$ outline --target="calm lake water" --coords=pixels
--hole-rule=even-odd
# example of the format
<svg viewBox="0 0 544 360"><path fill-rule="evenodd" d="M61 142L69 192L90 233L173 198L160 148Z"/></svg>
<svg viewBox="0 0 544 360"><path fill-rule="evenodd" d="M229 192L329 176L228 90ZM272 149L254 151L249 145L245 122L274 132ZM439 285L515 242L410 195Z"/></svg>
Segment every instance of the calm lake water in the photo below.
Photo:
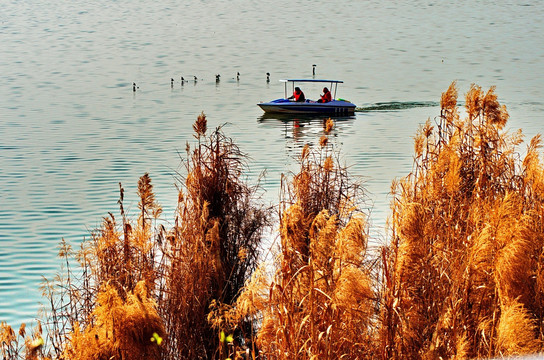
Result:
<svg viewBox="0 0 544 360"><path fill-rule="evenodd" d="M280 174L291 169L304 143L317 144L321 131L321 118L304 120L298 128L289 120L265 117L255 104L283 96L282 78L311 78L312 64L316 64L316 78L344 79L336 95L354 102L359 108L354 117L337 119L332 143L341 153L352 174L363 177L368 194L374 244L384 242L391 180L409 174L412 164L412 138L419 124L439 114L438 100L453 80L457 81L461 100L472 82L486 88L495 85L501 102L507 106L511 116L508 128L522 128L528 139L543 130L544 96L544 4L540 1L346 1L340 2L219 0L99 1L1 1L0 8L0 319L16 327L22 322L35 322L42 297L38 289L43 277L52 278L60 268L56 246L63 237L76 247L108 212L118 214L119 181L125 188L125 206L133 215L137 210L136 183L145 172L150 172L158 201L164 206L164 220L171 220L177 196L174 184L187 141L192 142L192 123L203 110L211 128L224 124L224 130L250 158L248 177L253 183L265 169L265 200L271 203L278 201ZM316 99L321 89L304 88L307 97ZM181 85L180 78L200 80ZM140 88L133 94L132 82ZM267 84L266 72L272 73Z"/></svg>

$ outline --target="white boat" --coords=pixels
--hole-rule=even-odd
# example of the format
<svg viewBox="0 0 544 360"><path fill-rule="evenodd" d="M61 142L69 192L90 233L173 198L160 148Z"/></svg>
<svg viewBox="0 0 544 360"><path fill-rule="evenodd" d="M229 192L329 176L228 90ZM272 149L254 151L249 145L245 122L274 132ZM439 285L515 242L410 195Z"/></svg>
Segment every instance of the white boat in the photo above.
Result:
<svg viewBox="0 0 544 360"><path fill-rule="evenodd" d="M279 81L285 83L285 97L270 101L257 104L261 109L267 113L282 113L305 114L318 114L341 115L348 115L354 113L356 105L344 99L336 98L337 85L344 82L340 80L308 79L283 79ZM301 102L294 101L288 98L288 87L293 93L296 83L328 83L332 97L332 101L326 102L320 102L306 99L305 101Z"/></svg>

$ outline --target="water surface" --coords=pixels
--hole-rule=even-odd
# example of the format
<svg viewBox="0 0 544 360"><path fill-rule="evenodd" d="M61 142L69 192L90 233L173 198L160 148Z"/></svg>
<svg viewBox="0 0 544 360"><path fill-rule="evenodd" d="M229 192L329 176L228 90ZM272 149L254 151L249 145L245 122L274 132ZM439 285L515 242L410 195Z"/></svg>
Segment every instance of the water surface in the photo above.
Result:
<svg viewBox="0 0 544 360"><path fill-rule="evenodd" d="M41 298L38 288L43 276L51 279L60 268L56 247L62 237L77 246L110 210L116 215L120 181L125 188L126 210L137 212L136 185L139 177L149 171L166 220L171 220L177 195L174 184L186 143L193 141L191 124L203 110L208 117L210 129L220 125L250 157L248 179L254 182L265 169L266 201L277 202L281 173L293 168L294 160L305 143L316 144L321 133L321 119L306 119L296 128L291 121L263 116L256 103L281 97L284 89L278 79L311 77L312 64L317 64L315 77L345 80L337 95L360 106L354 117L337 120L332 140L353 175L361 176L368 192L374 244L384 240L391 179L409 174L412 164L412 137L419 124L438 115L440 94L455 80L462 96L473 82L485 87L496 86L500 101L509 107L511 129L522 128L528 136L542 132L544 53L544 5L538 1L423 2L406 0L389 3L378 1L346 1L342 2L288 1L267 2L234 0L142 1L113 0L56 2L5 0L0 6L0 262L0 319L14 325L35 320ZM307 97L318 98L319 89L304 89ZM180 84L181 76L199 81ZM271 72L271 81L266 83L266 73ZM221 81L216 83L215 74L221 74ZM139 89L132 91L133 81Z"/></svg>

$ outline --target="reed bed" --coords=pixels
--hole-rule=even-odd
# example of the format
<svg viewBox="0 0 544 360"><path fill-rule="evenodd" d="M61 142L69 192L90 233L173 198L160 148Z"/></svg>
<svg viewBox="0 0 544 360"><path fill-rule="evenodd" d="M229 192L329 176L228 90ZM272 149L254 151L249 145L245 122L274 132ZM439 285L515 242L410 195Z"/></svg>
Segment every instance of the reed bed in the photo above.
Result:
<svg viewBox="0 0 544 360"><path fill-rule="evenodd" d="M376 300L371 277L371 266L366 262L368 234L366 215L358 209L363 195L361 186L350 179L346 169L342 167L328 143L327 135L322 135L320 148L315 150L305 146L299 159L300 171L291 178L284 178L280 214L280 250L269 277L265 271L259 272L248 285L238 300L238 309L243 315L257 317L260 327L255 340L262 359L354 359L373 358L375 351L374 341L376 324L374 316ZM333 123L330 119L325 125L325 134L331 131ZM252 349L251 356L255 357L256 353Z"/></svg>
<svg viewBox="0 0 544 360"><path fill-rule="evenodd" d="M510 135L504 129L509 116L505 106L499 104L493 87L486 92L474 84L466 95L466 117L461 118L457 103L457 90L454 82L441 97L441 114L434 127L429 120L419 130L415 138L415 157L413 173L392 185L393 195L390 244L383 249L383 289L381 311L381 350L383 359L447 359L489 358L534 353L542 350L543 316L542 310L543 208L543 170L539 160L540 136L532 138L523 161L517 150L522 141L521 131Z"/></svg>
<svg viewBox="0 0 544 360"><path fill-rule="evenodd" d="M171 222L161 220L162 209L156 200L148 173L138 181L139 208L135 220L124 211L124 189L120 183L119 215L109 214L77 251L62 239L59 250L63 268L57 277L44 283L43 292L49 303L40 323L29 333L24 325L16 332L8 325L0 322L0 351L3 359L221 359L488 359L543 352L544 316L544 169L540 160L541 138L535 135L522 156L519 150L524 135L505 131L509 115L492 88L485 92L474 84L466 95L464 116L458 107L455 82L441 97L441 115L419 127L414 140L414 165L411 173L392 184L392 199L387 242L377 253L369 251L368 215L359 209L364 202L364 189L348 172L328 140L335 122L326 120L318 147L301 149L298 173L283 176L278 211L278 250L271 264L260 263L261 241L275 216L260 200L260 187L245 183L246 155L218 128L209 133L204 113L194 122L195 146L186 145L185 175L180 178L177 209Z"/></svg>
<svg viewBox="0 0 544 360"><path fill-rule="evenodd" d="M234 143L223 135L219 128L206 138L206 117L201 113L194 125L195 134L198 144L192 152L188 149L187 174L185 188L180 190L175 225L166 235L164 250L168 264L163 272L159 304L170 344L164 358L214 359L228 357L220 334L237 332L232 340L243 345L246 333L251 331L251 325L242 320L236 326L214 320L210 314L210 310L233 306L243 286L257 266L261 240L268 225L270 212L258 199L259 190L258 186L251 187L242 181L245 157Z"/></svg>
<svg viewBox="0 0 544 360"><path fill-rule="evenodd" d="M243 179L246 157L231 140L223 135L220 128L208 134L206 117L201 113L193 127L197 144L193 150L187 145L186 175L180 182L177 211L171 226L168 230L159 219L162 209L155 199L150 177L147 173L138 181L139 213L134 221L124 211L124 190L120 183L119 214L116 218L111 212L103 220L102 226L91 233L91 238L83 243L81 249L74 251L65 241L61 242L59 256L64 259L62 271L56 278L44 284L43 291L51 306L44 316L47 336L39 347L45 357L60 359L224 359L235 350L232 345L226 346L221 334L228 333L229 343L244 344L244 332L252 326L242 318L232 329L213 320L213 309L233 305L243 286L256 268L263 232L267 229L271 212L259 199L259 186L249 186ZM18 338L9 326L2 324L0 335L3 358L18 359L30 354L30 347L21 346ZM75 259L78 263L77 270L72 266Z"/></svg>

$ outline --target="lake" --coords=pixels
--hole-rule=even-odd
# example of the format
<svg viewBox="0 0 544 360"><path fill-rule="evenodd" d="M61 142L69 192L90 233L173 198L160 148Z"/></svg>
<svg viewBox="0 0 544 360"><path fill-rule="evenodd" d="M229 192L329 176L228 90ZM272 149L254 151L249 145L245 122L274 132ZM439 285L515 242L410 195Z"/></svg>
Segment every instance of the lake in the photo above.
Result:
<svg viewBox="0 0 544 360"><path fill-rule="evenodd" d="M295 169L296 157L305 143L316 144L322 131L321 118L301 120L296 127L291 119L266 117L255 104L284 96L279 78L311 78L314 63L317 78L344 80L336 95L358 105L355 116L337 119L331 140L353 175L362 178L368 197L366 209L371 214L372 242L380 245L386 240L385 224L389 209L391 181L412 171L413 135L420 124L439 115L439 96L456 80L461 100L473 82L487 89L492 85L511 116L508 129L522 128L527 139L543 131L544 95L544 4L540 1L345 1L341 2L221 0L97 1L3 1L0 7L0 319L17 328L21 322L35 322L42 299L39 288L43 276L50 279L61 269L56 247L63 237L76 248L109 212L118 214L119 181L125 187L125 208L131 215L137 212L136 186L139 176L149 172L165 221L172 220L177 196L175 185L187 142L193 143L192 124L201 112L206 113L210 130L218 126L249 156L248 181L255 182L263 171L267 173L262 183L268 203L278 202L280 174ZM303 88L308 98L318 99L320 89Z"/></svg>

